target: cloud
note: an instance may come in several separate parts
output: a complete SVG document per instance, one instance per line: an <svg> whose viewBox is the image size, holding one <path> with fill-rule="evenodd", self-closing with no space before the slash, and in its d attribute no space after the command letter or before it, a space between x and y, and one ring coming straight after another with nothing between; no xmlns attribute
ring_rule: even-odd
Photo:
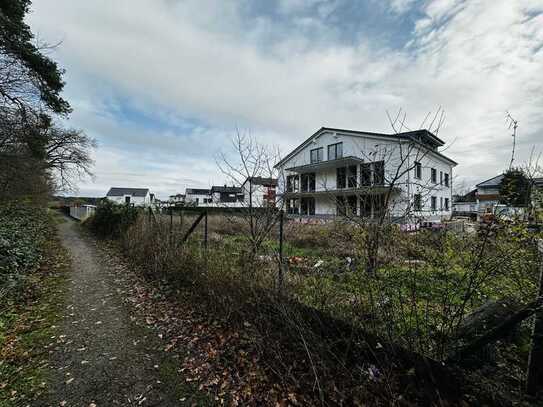
<svg viewBox="0 0 543 407"><path fill-rule="evenodd" d="M158 190L178 192L184 178L206 184L214 172L218 183L222 179L213 168L215 151L227 148L229 136L236 126L250 129L263 142L277 144L286 153L322 125L376 131L390 131L385 112L406 109L410 126L417 127L428 112L442 105L448 116L439 136L454 143L446 153L461 164L456 171L470 182L488 178L506 166L511 138L504 122L507 109L519 120L518 161L525 159L534 143L541 147L540 135L543 130L543 83L539 78L543 65L543 16L540 1L490 1L430 0L421 5L409 0L392 0L388 6L410 24L403 34L403 43L385 44L386 30L368 37L364 28L378 22L342 15L343 21L331 19L330 13L346 8L346 2L284 0L265 10L249 9L248 2L227 2L215 0L177 2L133 0L78 2L66 0L43 0L35 3L30 21L33 29L50 42L63 41L53 55L68 71L66 91L76 110L70 122L99 137L104 151L124 164L118 171L141 174L141 181ZM103 185L124 181L106 174L104 160L97 159L96 171ZM348 41L342 27L361 27ZM176 171L175 175L159 175L161 171ZM152 163L164 163L163 169Z"/></svg>

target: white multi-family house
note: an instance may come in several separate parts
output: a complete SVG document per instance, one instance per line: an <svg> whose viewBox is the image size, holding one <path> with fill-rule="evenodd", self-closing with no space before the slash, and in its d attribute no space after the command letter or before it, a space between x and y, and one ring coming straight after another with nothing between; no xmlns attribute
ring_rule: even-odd
<svg viewBox="0 0 543 407"><path fill-rule="evenodd" d="M153 205L154 201L154 194L149 192L149 188L133 188L111 187L107 194L105 198L118 204L124 204L136 206L148 206Z"/></svg>
<svg viewBox="0 0 543 407"><path fill-rule="evenodd" d="M185 204L193 206L206 206L212 202L211 192L210 189L194 188L187 188L185 191Z"/></svg>
<svg viewBox="0 0 543 407"><path fill-rule="evenodd" d="M278 184L278 180L274 178L264 177L248 177L242 185L241 187L244 198L244 206L249 207L275 207L276 203L276 189Z"/></svg>
<svg viewBox="0 0 543 407"><path fill-rule="evenodd" d="M452 172L457 163L444 155L438 150L446 143L427 130L423 130L394 134L385 134L323 127L298 146L275 166L283 176L279 178L279 194L285 200L287 213L300 216L320 216L324 217L348 214L375 219L383 211L396 222L407 223L423 221L438 222L451 216L452 190Z"/></svg>

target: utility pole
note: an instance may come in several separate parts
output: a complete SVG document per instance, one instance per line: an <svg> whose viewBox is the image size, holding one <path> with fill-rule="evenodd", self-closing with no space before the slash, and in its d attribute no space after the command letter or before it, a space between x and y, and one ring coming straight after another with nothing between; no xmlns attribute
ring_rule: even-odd
<svg viewBox="0 0 543 407"><path fill-rule="evenodd" d="M509 112L507 112L506 119L507 124L508 122L508 127L509 129L513 128L513 133L512 135L513 139L512 154L509 169L511 169L513 165L515 151L516 141L516 134L518 126L518 121L513 118Z"/></svg>

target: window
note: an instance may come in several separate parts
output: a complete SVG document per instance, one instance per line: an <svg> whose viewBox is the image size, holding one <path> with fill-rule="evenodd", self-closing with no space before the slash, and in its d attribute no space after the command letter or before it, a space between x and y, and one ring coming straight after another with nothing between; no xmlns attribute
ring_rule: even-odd
<svg viewBox="0 0 543 407"><path fill-rule="evenodd" d="M339 196L336 200L336 211L337 215L341 216L345 216L346 212L345 204L345 200L343 196Z"/></svg>
<svg viewBox="0 0 543 407"><path fill-rule="evenodd" d="M307 197L309 198L302 198L301 201L301 209L300 213L303 215L315 215L315 198L311 197Z"/></svg>
<svg viewBox="0 0 543 407"><path fill-rule="evenodd" d="M420 179L421 179L422 175L422 167L420 162L415 162L414 164L415 178Z"/></svg>
<svg viewBox="0 0 543 407"><path fill-rule="evenodd" d="M361 186L382 185L384 184L384 161L377 161L379 162L367 163L361 164L360 169L361 167L360 182Z"/></svg>
<svg viewBox="0 0 543 407"><path fill-rule="evenodd" d="M433 183L437 183L437 170L435 168L431 168L431 182Z"/></svg>
<svg viewBox="0 0 543 407"><path fill-rule="evenodd" d="M449 175L450 174L446 173L444 175L444 183L446 187L449 187Z"/></svg>
<svg viewBox="0 0 543 407"><path fill-rule="evenodd" d="M440 211L443 211L443 197L440 197Z"/></svg>
<svg viewBox="0 0 543 407"><path fill-rule="evenodd" d="M364 217L371 217L371 211L372 207L371 202L372 197L371 196L367 196L362 198L361 197L360 204L361 216Z"/></svg>
<svg viewBox="0 0 543 407"><path fill-rule="evenodd" d="M321 148L312 149L310 152L310 162L312 163L316 163L322 161L323 161L323 147L319 147Z"/></svg>
<svg viewBox="0 0 543 407"><path fill-rule="evenodd" d="M361 183L360 181L361 186L370 186L371 184L371 164L369 163L363 163L365 164L361 164L360 169L361 167Z"/></svg>
<svg viewBox="0 0 543 407"><path fill-rule="evenodd" d="M130 196L126 196L125 199L125 204L130 204L130 198L131 200Z"/></svg>
<svg viewBox="0 0 543 407"><path fill-rule="evenodd" d="M336 201L337 203L337 215L342 216L351 216L357 214L357 196L349 196L347 197L339 196Z"/></svg>
<svg viewBox="0 0 543 407"><path fill-rule="evenodd" d="M350 215L356 215L357 213L357 197L355 196L349 196L347 199L347 208L349 212Z"/></svg>
<svg viewBox="0 0 543 407"><path fill-rule="evenodd" d="M421 211L422 209L422 199L421 194L415 194L414 197L414 210L417 211Z"/></svg>
<svg viewBox="0 0 543 407"><path fill-rule="evenodd" d="M437 197L433 196L431 198L431 207L432 211L436 211L437 207Z"/></svg>
<svg viewBox="0 0 543 407"><path fill-rule="evenodd" d="M376 185L383 185L384 183L384 161L373 162L373 184Z"/></svg>
<svg viewBox="0 0 543 407"><path fill-rule="evenodd" d="M444 172L440 171L440 185L443 185L443 173Z"/></svg>
<svg viewBox="0 0 543 407"><path fill-rule="evenodd" d="M287 176L287 192L298 192L299 190L299 180L298 175L289 175L291 176Z"/></svg>
<svg viewBox="0 0 543 407"><path fill-rule="evenodd" d="M337 174L336 181L336 188L340 189L341 188L346 188L346 167L341 167L336 169Z"/></svg>
<svg viewBox="0 0 543 407"><path fill-rule="evenodd" d="M311 192L315 191L315 173L309 173L305 174L301 174L301 191L304 192Z"/></svg>
<svg viewBox="0 0 543 407"><path fill-rule="evenodd" d="M287 202L287 213L290 214L298 214L298 199L288 199Z"/></svg>
<svg viewBox="0 0 543 407"><path fill-rule="evenodd" d="M386 200L384 195L378 195L380 196L374 197L373 204L373 217L375 218L383 216L385 214L386 210L385 202Z"/></svg>
<svg viewBox="0 0 543 407"><path fill-rule="evenodd" d="M445 211L449 211L449 198L445 198L445 209L444 207Z"/></svg>
<svg viewBox="0 0 543 407"><path fill-rule="evenodd" d="M328 160L333 160L338 159L343 157L343 147L342 149L343 143L341 142L339 143L333 144L328 146Z"/></svg>
<svg viewBox="0 0 543 407"><path fill-rule="evenodd" d="M347 167L348 177L347 181L349 189L350 188L356 188L357 186L357 166L355 165Z"/></svg>
<svg viewBox="0 0 543 407"><path fill-rule="evenodd" d="M195 198L195 203L198 204L199 204L199 198Z"/></svg>

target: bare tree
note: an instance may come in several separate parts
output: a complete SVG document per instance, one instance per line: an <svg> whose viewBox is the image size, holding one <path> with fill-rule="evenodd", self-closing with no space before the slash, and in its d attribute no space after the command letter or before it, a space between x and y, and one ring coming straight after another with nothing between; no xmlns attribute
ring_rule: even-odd
<svg viewBox="0 0 543 407"><path fill-rule="evenodd" d="M220 153L217 159L217 165L226 178L236 186L243 187L245 195L240 208L241 217L248 227L249 233L249 239L252 254L256 255L278 220L279 211L283 208L283 200L275 195L264 198L257 196L258 191L262 196L261 185L267 182L273 185L277 184L278 179L281 175L273 166L280 160L278 152L260 143L253 137L238 130L232 140L233 155L228 155L224 153Z"/></svg>

